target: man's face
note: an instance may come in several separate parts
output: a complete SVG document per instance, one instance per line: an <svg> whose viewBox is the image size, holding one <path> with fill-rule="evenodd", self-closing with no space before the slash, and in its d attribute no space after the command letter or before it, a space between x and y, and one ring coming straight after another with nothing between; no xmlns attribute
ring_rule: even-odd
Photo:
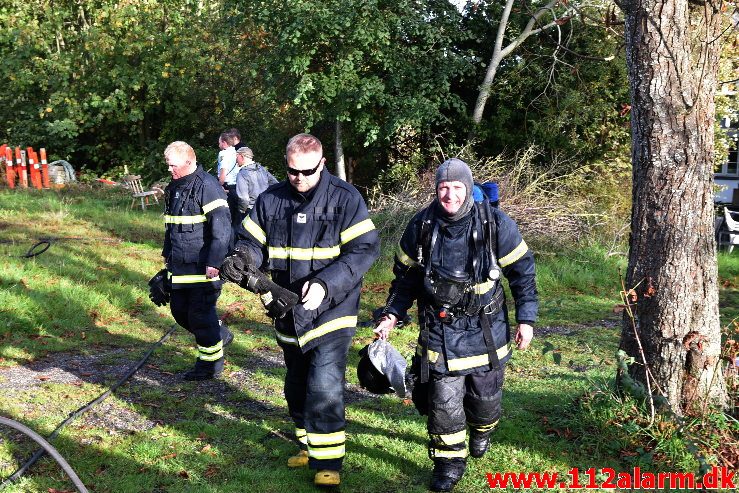
<svg viewBox="0 0 739 493"><path fill-rule="evenodd" d="M465 201L467 192L465 184L460 181L450 181L448 182L440 182L437 188L437 195L439 202L445 211L450 216L454 214L461 208Z"/></svg>
<svg viewBox="0 0 739 493"><path fill-rule="evenodd" d="M287 156L288 178L291 185L299 192L303 193L309 191L319 182L321 173L325 162L321 152L312 151L305 153L292 153Z"/></svg>
<svg viewBox="0 0 739 493"><path fill-rule="evenodd" d="M237 153L236 156L236 161L239 166L243 166L244 164L244 156L241 154Z"/></svg>
<svg viewBox="0 0 739 493"><path fill-rule="evenodd" d="M195 163L188 160L182 155L172 152L165 157L169 172L174 180L195 172L196 167Z"/></svg>
<svg viewBox="0 0 739 493"><path fill-rule="evenodd" d="M225 141L221 139L220 138L218 144L220 149L223 150L227 149L229 146L229 144Z"/></svg>

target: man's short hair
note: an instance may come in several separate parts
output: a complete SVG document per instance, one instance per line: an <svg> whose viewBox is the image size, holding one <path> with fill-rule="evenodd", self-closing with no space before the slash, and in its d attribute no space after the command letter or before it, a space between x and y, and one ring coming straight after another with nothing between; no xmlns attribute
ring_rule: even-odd
<svg viewBox="0 0 739 493"><path fill-rule="evenodd" d="M241 141L241 135L238 129L234 128L229 129L225 132L228 133L231 137L236 139L237 141ZM235 141L230 145L233 145L237 142Z"/></svg>
<svg viewBox="0 0 739 493"><path fill-rule="evenodd" d="M230 146L232 146L236 143L230 131L223 131L219 136L219 141L222 141L226 143Z"/></svg>
<svg viewBox="0 0 739 493"><path fill-rule="evenodd" d="M293 154L303 154L311 152L318 152L322 154L322 145L319 139L312 135L305 133L294 135L288 142L286 148L286 156L289 156Z"/></svg>
<svg viewBox="0 0 739 493"><path fill-rule="evenodd" d="M194 150L190 145L183 141L174 141L167 146L164 151L164 155L165 159L171 155L175 155L180 157L184 160L192 163L196 163L196 156Z"/></svg>

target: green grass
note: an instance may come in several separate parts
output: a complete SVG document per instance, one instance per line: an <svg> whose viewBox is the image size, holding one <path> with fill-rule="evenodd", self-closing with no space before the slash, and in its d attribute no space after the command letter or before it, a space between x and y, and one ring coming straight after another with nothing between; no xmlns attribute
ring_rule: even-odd
<svg viewBox="0 0 739 493"><path fill-rule="evenodd" d="M0 192L0 313L0 414L20 420L46 436L72 411L107 389L173 322L167 308L157 308L147 300L147 280L161 267L162 210L130 211L128 195L107 189L68 189L61 191ZM217 307L237 335L234 344L227 349L227 367L221 380L209 383L185 382L173 375L190 367L195 357L192 337L180 328L152 357L144 370L97 408L68 426L54 442L92 492L313 492L309 470L289 470L284 463L296 448L287 438L293 432L282 393L281 353L256 297L228 284ZM566 473L571 467L607 467L628 471L635 463L649 470L695 470L698 464L686 450L681 436L669 428L644 430L639 403L615 397L612 387L619 334L612 309L618 301L618 270L626 261L597 247L537 252L537 268L542 305L540 326L567 326L565 333L535 339L531 350L515 353L507 369L502 418L489 454L472 461L456 492L486 491L485 472L505 471ZM412 406L392 396L370 397L349 388L347 453L342 491L357 492L426 491L431 464L426 455L426 425ZM3 388L3 374L21 366L39 365L38 372L60 370L47 363L63 355L83 355L86 361L97 357L95 369L66 369L71 378L63 381L37 379L20 389ZM7 493L69 491L71 485L56 463L44 459ZM384 304L390 278L392 246L385 245L383 257L367 275L359 320L367 320L371 310ZM719 257L722 283L722 321L738 315L739 255ZM0 428L0 480L8 476L36 448L28 441ZM392 343L406 356L413 354L418 326L412 324L395 332ZM50 236L83 238L55 241L47 252L32 259L19 258L37 239ZM372 339L371 327L358 328L348 367L356 368L358 350ZM554 348L562 362L555 363L545 348ZM355 371L346 373L350 384L357 384Z"/></svg>

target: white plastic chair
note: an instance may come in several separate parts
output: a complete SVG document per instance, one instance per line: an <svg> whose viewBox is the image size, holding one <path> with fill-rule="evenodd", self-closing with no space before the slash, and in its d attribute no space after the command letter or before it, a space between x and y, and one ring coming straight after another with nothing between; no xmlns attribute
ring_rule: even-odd
<svg viewBox="0 0 739 493"><path fill-rule="evenodd" d="M736 214L739 215L739 212L730 211L726 206L724 209L724 216L725 230L720 232L720 245L724 245L728 246L728 252L731 253L735 245L739 245L739 220L733 219L732 214Z"/></svg>

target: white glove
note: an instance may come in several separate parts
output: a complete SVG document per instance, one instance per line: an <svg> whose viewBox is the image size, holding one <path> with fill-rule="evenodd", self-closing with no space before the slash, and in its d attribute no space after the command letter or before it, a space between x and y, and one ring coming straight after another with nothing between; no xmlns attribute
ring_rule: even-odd
<svg viewBox="0 0 739 493"><path fill-rule="evenodd" d="M321 283L306 281L302 288L302 298L303 308L306 310L314 310L318 308L326 295L326 292Z"/></svg>

